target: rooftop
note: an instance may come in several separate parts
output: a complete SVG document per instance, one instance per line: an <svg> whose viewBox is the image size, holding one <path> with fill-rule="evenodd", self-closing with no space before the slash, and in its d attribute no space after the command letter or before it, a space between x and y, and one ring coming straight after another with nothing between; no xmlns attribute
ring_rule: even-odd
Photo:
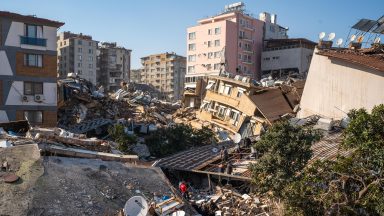
<svg viewBox="0 0 384 216"><path fill-rule="evenodd" d="M379 71L384 72L384 50L383 52L384 45L377 45L370 48L361 49L357 50L347 49L327 49L319 50L317 54L345 61L359 65Z"/></svg>
<svg viewBox="0 0 384 216"><path fill-rule="evenodd" d="M250 96L251 100L255 103L257 107L266 119L271 123L279 119L282 115L293 112L289 104L283 95L281 90L277 88L274 89L262 90L253 95Z"/></svg>
<svg viewBox="0 0 384 216"><path fill-rule="evenodd" d="M0 17L3 17L11 19L17 21L29 23L37 24L41 25L57 27L58 28L64 25L65 23L57 21L55 21L43 18L39 18L34 15L23 15L6 11L0 11Z"/></svg>
<svg viewBox="0 0 384 216"><path fill-rule="evenodd" d="M295 46L306 46L306 47L314 49L317 44L317 43L314 42L310 40L303 38L291 38L287 39L273 39L265 40L266 44L265 49L278 48L282 47Z"/></svg>

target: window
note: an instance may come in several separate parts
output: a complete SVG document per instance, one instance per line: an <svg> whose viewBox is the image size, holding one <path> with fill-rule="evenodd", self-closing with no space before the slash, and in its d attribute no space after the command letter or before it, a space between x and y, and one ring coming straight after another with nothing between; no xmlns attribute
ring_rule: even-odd
<svg viewBox="0 0 384 216"><path fill-rule="evenodd" d="M213 46L212 45L211 41L209 41L207 42L208 46L209 47Z"/></svg>
<svg viewBox="0 0 384 216"><path fill-rule="evenodd" d="M24 119L29 121L31 123L43 123L43 112L41 111L24 111Z"/></svg>
<svg viewBox="0 0 384 216"><path fill-rule="evenodd" d="M240 41L239 43L239 48L243 47L242 46L242 43Z"/></svg>
<svg viewBox="0 0 384 216"><path fill-rule="evenodd" d="M196 50L196 46L193 42L193 44L189 44L189 49L188 47L189 51L193 51Z"/></svg>
<svg viewBox="0 0 384 216"><path fill-rule="evenodd" d="M82 70L78 70L78 74L81 75L82 74Z"/></svg>
<svg viewBox="0 0 384 216"><path fill-rule="evenodd" d="M196 37L196 33L195 32L191 32L190 34L189 32L189 40L194 40Z"/></svg>
<svg viewBox="0 0 384 216"><path fill-rule="evenodd" d="M90 48L88 51L89 54L92 54L93 52L92 48L91 50Z"/></svg>
<svg viewBox="0 0 384 216"><path fill-rule="evenodd" d="M243 94L245 90L246 89L240 88L238 86L237 91L238 89L237 96L237 97L241 97L242 94L243 96Z"/></svg>
<svg viewBox="0 0 384 216"><path fill-rule="evenodd" d="M224 89L224 93L228 95L231 95L232 90L232 86L228 85L225 85Z"/></svg>
<svg viewBox="0 0 384 216"><path fill-rule="evenodd" d="M240 54L238 54L238 58L241 60L242 59L242 55Z"/></svg>
<svg viewBox="0 0 384 216"><path fill-rule="evenodd" d="M93 56L88 56L88 61L92 62L93 60Z"/></svg>
<svg viewBox="0 0 384 216"><path fill-rule="evenodd" d="M193 66L188 66L188 73L192 73L195 72L195 67Z"/></svg>
<svg viewBox="0 0 384 216"><path fill-rule="evenodd" d="M43 94L43 83L41 82L24 82L24 95L28 95Z"/></svg>
<svg viewBox="0 0 384 216"><path fill-rule="evenodd" d="M214 70L219 70L220 68L220 63L216 63L218 64L214 64Z"/></svg>
<svg viewBox="0 0 384 216"><path fill-rule="evenodd" d="M66 41L64 41L64 45L66 45Z"/></svg>
<svg viewBox="0 0 384 216"><path fill-rule="evenodd" d="M212 68L212 65L211 64L207 64L206 67L209 72Z"/></svg>
<svg viewBox="0 0 384 216"><path fill-rule="evenodd" d="M215 28L215 33L216 35L221 33L221 28L219 27L217 28Z"/></svg>
<svg viewBox="0 0 384 216"><path fill-rule="evenodd" d="M25 35L26 37L37 38L42 38L43 36L43 27L41 26L35 25L25 24Z"/></svg>
<svg viewBox="0 0 384 216"><path fill-rule="evenodd" d="M78 45L82 45L82 40L78 40Z"/></svg>
<svg viewBox="0 0 384 216"><path fill-rule="evenodd" d="M82 67L82 63L78 63L78 67Z"/></svg>
<svg viewBox="0 0 384 216"><path fill-rule="evenodd" d="M188 61L191 62L195 62L196 60L196 55L189 55L188 57Z"/></svg>
<svg viewBox="0 0 384 216"><path fill-rule="evenodd" d="M78 55L79 62L80 61L82 61L82 55Z"/></svg>
<svg viewBox="0 0 384 216"><path fill-rule="evenodd" d="M43 59L42 55L36 54L24 54L24 64L25 66L36 67L40 67L44 66L42 64L42 57Z"/></svg>
<svg viewBox="0 0 384 216"><path fill-rule="evenodd" d="M208 35L211 35L212 34L212 30L210 29L208 29Z"/></svg>
<svg viewBox="0 0 384 216"><path fill-rule="evenodd" d="M92 46L92 42L89 42L89 46Z"/></svg>
<svg viewBox="0 0 384 216"><path fill-rule="evenodd" d="M210 51L208 54L208 59L212 59L213 55L212 51L211 53Z"/></svg>
<svg viewBox="0 0 384 216"><path fill-rule="evenodd" d="M82 48L78 48L78 52L82 53L80 52L82 52Z"/></svg>
<svg viewBox="0 0 384 216"><path fill-rule="evenodd" d="M220 40L215 40L215 46L220 46Z"/></svg>
<svg viewBox="0 0 384 216"><path fill-rule="evenodd" d="M214 58L220 58L220 53L222 52L218 51L216 52L214 52Z"/></svg>
<svg viewBox="0 0 384 216"><path fill-rule="evenodd" d="M89 68L93 68L93 64L89 64Z"/></svg>

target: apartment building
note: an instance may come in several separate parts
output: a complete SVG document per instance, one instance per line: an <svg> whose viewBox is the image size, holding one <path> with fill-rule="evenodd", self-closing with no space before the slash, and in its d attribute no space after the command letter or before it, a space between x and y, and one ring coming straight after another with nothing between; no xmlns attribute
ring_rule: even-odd
<svg viewBox="0 0 384 216"><path fill-rule="evenodd" d="M130 82L139 83L141 83L141 69L133 69L135 70L131 70L130 73Z"/></svg>
<svg viewBox="0 0 384 216"><path fill-rule="evenodd" d="M262 73L262 77L272 76L274 78L289 76L293 74L298 75L305 77L308 72L314 49L317 44L315 42L302 38L296 38L292 39L272 39L264 41L264 47L261 58L262 58L261 67Z"/></svg>
<svg viewBox="0 0 384 216"><path fill-rule="evenodd" d="M57 38L57 51L58 55L57 66L57 70L60 78L66 78L69 73L75 73L80 77L86 79L96 85L96 56L97 46L98 42L94 40L89 35L77 34L69 32L61 32Z"/></svg>
<svg viewBox="0 0 384 216"><path fill-rule="evenodd" d="M212 124L219 128L235 133L239 133L244 137L259 135L263 130L277 120L283 115L287 113L292 113L292 108L288 100L284 96L282 91L278 88L266 88L253 85L249 77L244 77L237 75L235 77L221 76L208 76L207 80L206 91L201 103L200 109L196 113L198 119Z"/></svg>
<svg viewBox="0 0 384 216"><path fill-rule="evenodd" d="M131 63L131 52L132 50L119 46L115 43L104 42L99 45L97 56L97 84L105 87L106 91L113 92L121 88L120 86L121 82L129 82L130 77Z"/></svg>
<svg viewBox="0 0 384 216"><path fill-rule="evenodd" d="M184 82L186 70L186 58L182 56L167 52L167 53L156 54L147 56L141 58L142 67L141 72L141 83L149 84L153 86L168 100L173 101L181 99L183 94L184 86Z"/></svg>
<svg viewBox="0 0 384 216"><path fill-rule="evenodd" d="M197 80L209 75L218 75L222 72L226 71L232 74L246 76L253 78L260 78L261 55L263 42L264 38L287 38L287 29L276 24L277 18L276 14L272 16L265 12L260 14L260 19L257 19L246 12L244 3L240 2L226 6L224 12L209 18L199 20L197 25L187 29L187 73L185 86L188 88L194 88Z"/></svg>
<svg viewBox="0 0 384 216"><path fill-rule="evenodd" d="M64 23L36 17L37 16L27 16L9 12L0 11L0 122L14 121L27 119L31 125L36 125L48 127L56 126L57 122L57 53L56 39L57 29L65 24Z"/></svg>

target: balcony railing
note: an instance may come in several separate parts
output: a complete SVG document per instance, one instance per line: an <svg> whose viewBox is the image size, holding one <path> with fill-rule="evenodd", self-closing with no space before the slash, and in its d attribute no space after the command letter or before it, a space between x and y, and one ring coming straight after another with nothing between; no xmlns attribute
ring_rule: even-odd
<svg viewBox="0 0 384 216"><path fill-rule="evenodd" d="M28 37L24 36L20 36L20 43L22 44L38 46L42 46L46 47L47 41L47 39L41 38Z"/></svg>

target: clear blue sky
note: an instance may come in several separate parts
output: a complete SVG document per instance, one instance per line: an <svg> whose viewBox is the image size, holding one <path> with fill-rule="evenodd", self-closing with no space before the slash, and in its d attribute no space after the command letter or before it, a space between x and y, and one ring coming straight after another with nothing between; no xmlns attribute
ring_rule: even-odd
<svg viewBox="0 0 384 216"><path fill-rule="evenodd" d="M0 9L23 14L35 15L41 17L61 21L67 23L58 31L69 31L92 35L95 40L115 42L125 47L133 50L132 61L132 68L140 68L140 57L156 53L173 51L181 55L186 55L186 28L195 25L198 19L214 15L222 10L226 4L237 2L236 0L138 0L99 0L67 0L63 1L49 0L0 0ZM304 37L316 41L320 31L324 31L328 33L335 32L337 38L341 37L346 39L351 26L361 18L377 19L384 14L384 0L321 0L316 1L308 0L244 0L248 12L253 13L257 18L259 13L264 11L277 14L278 24L290 29L288 33L290 37Z"/></svg>

